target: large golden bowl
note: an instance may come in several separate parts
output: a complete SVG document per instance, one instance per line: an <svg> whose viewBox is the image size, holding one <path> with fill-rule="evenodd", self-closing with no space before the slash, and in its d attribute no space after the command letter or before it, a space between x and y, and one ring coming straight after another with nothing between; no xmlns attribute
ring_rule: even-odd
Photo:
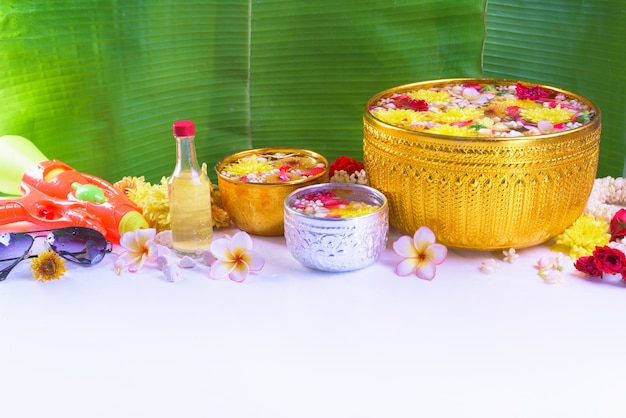
<svg viewBox="0 0 626 418"><path fill-rule="evenodd" d="M561 233L581 215L591 192L597 170L601 124L600 111L591 101L572 93L552 87L540 86L543 90L562 93L590 106L595 112L595 118L581 127L558 133L508 138L458 137L439 135L393 126L378 119L370 113L369 108L381 98L391 94L455 83L509 85L510 81L495 79L447 79L408 84L381 92L369 100L364 111L364 163L371 185L385 194L389 201L391 225L411 235L421 226L426 225L434 231L438 241L448 246L465 249L490 250L527 247L544 242Z"/></svg>
<svg viewBox="0 0 626 418"><path fill-rule="evenodd" d="M266 236L278 236L284 234L284 199L293 191L301 187L328 182L329 178L329 164L327 159L322 155L312 151L295 148L258 148L235 153L218 162L215 168L223 206L236 226L242 230L252 234ZM254 183L241 181L224 176L222 172L224 167L245 157L256 155L273 154L278 152L303 157L322 163L325 167L324 171L307 178L277 183Z"/></svg>

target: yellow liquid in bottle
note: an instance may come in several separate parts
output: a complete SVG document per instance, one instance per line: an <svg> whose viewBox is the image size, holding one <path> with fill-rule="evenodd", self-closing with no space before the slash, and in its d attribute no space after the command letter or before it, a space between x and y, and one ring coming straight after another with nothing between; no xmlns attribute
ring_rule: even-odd
<svg viewBox="0 0 626 418"><path fill-rule="evenodd" d="M180 256L189 256L195 258L201 257L203 252L208 249L212 239L212 220L210 196L210 185L208 177L203 174L199 175L188 172L184 172L170 179L169 184L170 216L174 252Z"/></svg>

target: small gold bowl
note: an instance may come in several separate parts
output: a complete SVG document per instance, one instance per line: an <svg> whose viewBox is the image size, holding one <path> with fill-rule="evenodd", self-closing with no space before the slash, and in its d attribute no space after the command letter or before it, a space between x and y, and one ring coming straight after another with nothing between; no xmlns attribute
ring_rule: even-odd
<svg viewBox="0 0 626 418"><path fill-rule="evenodd" d="M600 110L590 100L567 91L543 85L537 87L553 94L561 94L585 104L594 111L595 117L588 123L570 130L531 136L486 138L478 136L466 137L436 134L392 125L376 118L369 109L382 98L394 94L449 85L510 85L516 82L499 79L450 79L419 82L401 86L381 92L369 100L364 109L364 163L371 186L385 194L389 200L390 224L411 236L420 226L427 226L436 233L438 241L451 247L479 250L491 250L528 247L544 242L561 233L581 215L591 192L597 170L601 125Z"/></svg>
<svg viewBox="0 0 626 418"><path fill-rule="evenodd" d="M315 184L329 182L329 161L323 156L313 151L296 148L258 148L235 153L218 162L215 168L223 206L236 226L243 231L256 235L269 236L279 236L284 234L284 216L283 211L285 198L296 189ZM293 156L302 157L323 165L323 171L309 177L288 181L269 183L256 183L232 178L224 175L224 167L237 162L244 158L256 155L274 155L278 153Z"/></svg>

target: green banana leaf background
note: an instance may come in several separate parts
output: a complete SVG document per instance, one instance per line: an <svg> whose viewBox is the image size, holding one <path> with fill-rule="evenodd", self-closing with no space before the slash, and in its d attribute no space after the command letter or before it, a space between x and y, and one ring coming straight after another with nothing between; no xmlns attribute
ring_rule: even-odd
<svg viewBox="0 0 626 418"><path fill-rule="evenodd" d="M155 3L142 0L42 0L35 2L4 0L0 5L0 135L21 135L31 140L48 158L61 160L76 169L114 182L125 176L142 176L154 183L173 171L175 148L170 126L178 118L196 121L196 144L199 160L211 168L223 157L244 149L271 146L305 147L322 153L331 160L343 154L362 159L362 115L366 101L379 91L410 82L441 78L486 76L534 81L568 89L592 99L602 110L603 124L599 176L622 176L626 151L624 49L626 13L622 0L489 1L481 0L314 1L302 0L163 0Z"/></svg>

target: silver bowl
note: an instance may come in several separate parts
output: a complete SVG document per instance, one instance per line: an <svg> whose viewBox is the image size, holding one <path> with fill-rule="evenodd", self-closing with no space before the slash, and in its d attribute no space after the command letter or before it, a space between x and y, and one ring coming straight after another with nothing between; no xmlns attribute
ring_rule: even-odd
<svg viewBox="0 0 626 418"><path fill-rule="evenodd" d="M284 200L284 228L286 244L293 257L306 267L322 271L335 272L351 271L363 268L375 262L386 247L388 228L388 205L386 197L378 191L370 187L351 183L326 183L303 187L289 194ZM355 217L335 218L316 217L297 210L293 207L295 203L311 193L326 192L335 192L347 201L361 202L371 205L380 206L373 212Z"/></svg>

